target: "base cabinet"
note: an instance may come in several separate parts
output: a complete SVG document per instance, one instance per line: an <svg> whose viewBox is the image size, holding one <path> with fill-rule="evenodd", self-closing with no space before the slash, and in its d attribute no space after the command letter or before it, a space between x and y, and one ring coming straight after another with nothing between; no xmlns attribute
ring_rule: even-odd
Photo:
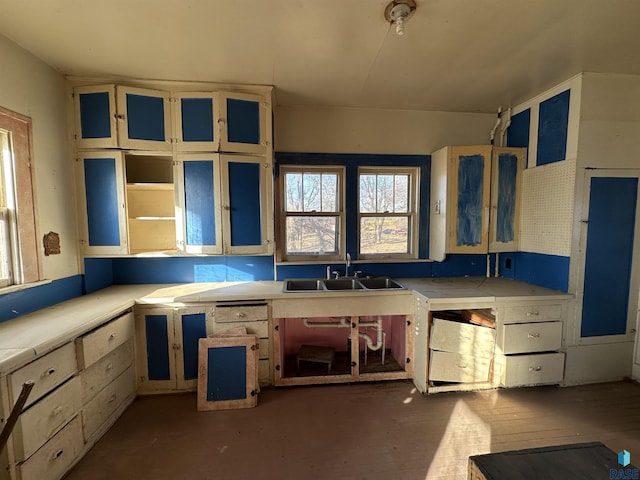
<svg viewBox="0 0 640 480"><path fill-rule="evenodd" d="M203 306L179 308L136 307L136 355L138 378L138 393L145 394L178 391L195 391L197 386L198 370L198 340L213 333L213 325L212 308Z"/></svg>
<svg viewBox="0 0 640 480"><path fill-rule="evenodd" d="M565 353L547 353L532 355L512 355L506 356L504 360L505 364L504 373L502 380L503 387L511 387L546 384L554 384L561 383L563 378L564 364Z"/></svg>

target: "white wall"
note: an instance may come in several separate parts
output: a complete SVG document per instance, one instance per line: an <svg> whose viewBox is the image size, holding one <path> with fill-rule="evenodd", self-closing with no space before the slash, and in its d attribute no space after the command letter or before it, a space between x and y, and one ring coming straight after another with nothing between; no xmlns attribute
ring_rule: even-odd
<svg viewBox="0 0 640 480"><path fill-rule="evenodd" d="M43 272L46 279L57 279L79 274L74 196L73 165L68 134L65 96L65 81L61 75L41 61L0 34L0 106L31 118L33 129L33 159L35 166L35 179L39 221L40 236L52 230L60 235L61 255L43 256ZM38 250L43 251L41 238Z"/></svg>
<svg viewBox="0 0 640 480"><path fill-rule="evenodd" d="M345 153L394 154L429 154L445 145L467 145L488 144L491 130L496 120L495 114L458 113L335 107L275 106L275 151L283 152Z"/></svg>

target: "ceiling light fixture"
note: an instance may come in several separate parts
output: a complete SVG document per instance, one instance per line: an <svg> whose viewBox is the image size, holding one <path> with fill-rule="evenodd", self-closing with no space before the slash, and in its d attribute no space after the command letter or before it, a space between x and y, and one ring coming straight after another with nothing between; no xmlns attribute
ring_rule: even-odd
<svg viewBox="0 0 640 480"><path fill-rule="evenodd" d="M394 0L388 4L385 10L385 16L386 20L396 27L396 35L403 35L405 22L414 12L416 9L416 5L415 0Z"/></svg>

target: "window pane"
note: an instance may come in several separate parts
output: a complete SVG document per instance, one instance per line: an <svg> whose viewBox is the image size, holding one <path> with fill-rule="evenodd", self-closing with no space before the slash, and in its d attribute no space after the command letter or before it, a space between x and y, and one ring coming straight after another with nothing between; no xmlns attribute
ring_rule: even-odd
<svg viewBox="0 0 640 480"><path fill-rule="evenodd" d="M360 176L360 187L359 192L360 212L365 213L376 213L376 175L364 174Z"/></svg>
<svg viewBox="0 0 640 480"><path fill-rule="evenodd" d="M394 206L393 211L396 213L403 213L408 212L409 196L409 175L395 175L394 182Z"/></svg>
<svg viewBox="0 0 640 480"><path fill-rule="evenodd" d="M372 254L409 253L409 217L381 217L371 217L361 218L360 239L360 254Z"/></svg>
<svg viewBox="0 0 640 480"><path fill-rule="evenodd" d="M338 211L337 193L338 185L338 175L334 173L324 173L322 176L322 212L334 212Z"/></svg>
<svg viewBox="0 0 640 480"><path fill-rule="evenodd" d="M393 175L378 175L377 182L377 205L376 212L389 212L393 211Z"/></svg>
<svg viewBox="0 0 640 480"><path fill-rule="evenodd" d="M321 199L321 175L312 173L303 173L303 211L307 212L320 211Z"/></svg>
<svg viewBox="0 0 640 480"><path fill-rule="evenodd" d="M285 210L288 211L298 212L302 211L302 173L287 173L285 176Z"/></svg>
<svg viewBox="0 0 640 480"><path fill-rule="evenodd" d="M338 217L330 217L288 216L286 219L286 232L287 254L302 254L306 255L313 254L336 254L338 249L337 245L338 231Z"/></svg>

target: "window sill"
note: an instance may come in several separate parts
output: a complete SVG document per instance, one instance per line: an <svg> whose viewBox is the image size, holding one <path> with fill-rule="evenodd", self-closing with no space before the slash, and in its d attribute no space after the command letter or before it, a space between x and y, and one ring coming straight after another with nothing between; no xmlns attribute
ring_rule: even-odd
<svg viewBox="0 0 640 480"><path fill-rule="evenodd" d="M3 295L15 292L29 289L35 287L52 283L52 280L41 280L39 281L33 282L25 284L13 285L5 287L0 287L0 295Z"/></svg>
<svg viewBox="0 0 640 480"><path fill-rule="evenodd" d="M384 259L372 259L352 260L350 265L361 264L371 264L394 263L431 263L435 261L431 259L407 259L409 258L401 259L391 259L388 258ZM281 261L274 263L278 266L292 265L341 265L345 263L345 259L337 260L323 259L325 260L293 261Z"/></svg>

